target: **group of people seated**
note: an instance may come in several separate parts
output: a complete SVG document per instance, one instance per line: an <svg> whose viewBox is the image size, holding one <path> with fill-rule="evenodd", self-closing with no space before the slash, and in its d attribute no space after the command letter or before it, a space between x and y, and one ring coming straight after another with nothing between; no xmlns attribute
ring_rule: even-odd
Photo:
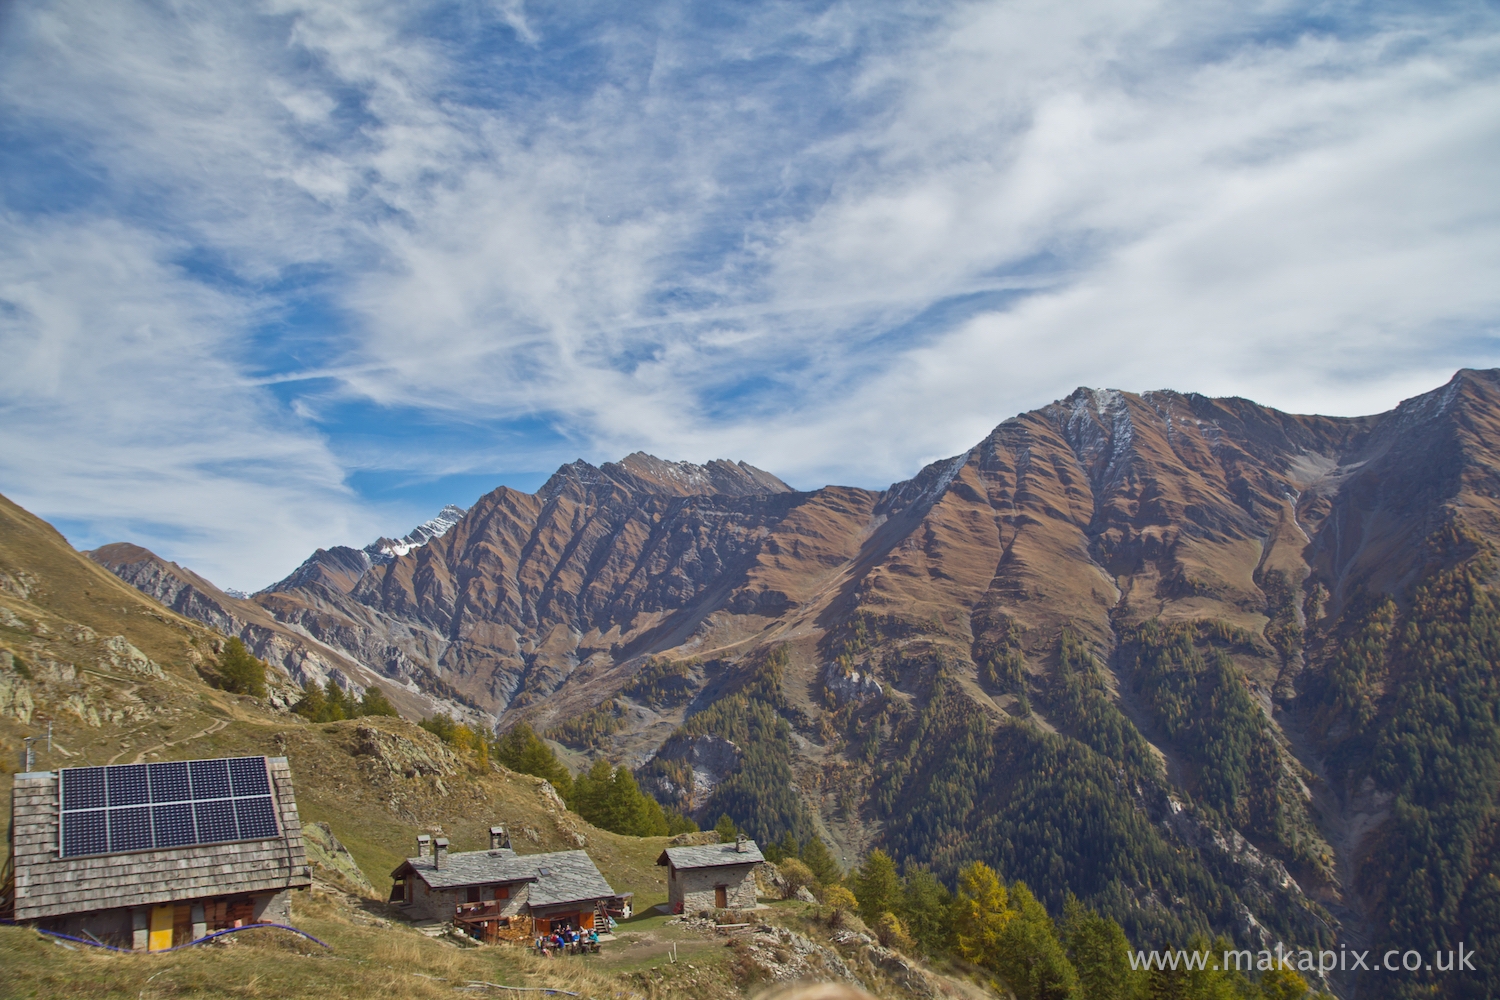
<svg viewBox="0 0 1500 1000"><path fill-rule="evenodd" d="M537 952L542 955L598 953L600 949L598 934L593 928L583 931L574 928L568 923L564 922L549 934L538 936L535 945Z"/></svg>

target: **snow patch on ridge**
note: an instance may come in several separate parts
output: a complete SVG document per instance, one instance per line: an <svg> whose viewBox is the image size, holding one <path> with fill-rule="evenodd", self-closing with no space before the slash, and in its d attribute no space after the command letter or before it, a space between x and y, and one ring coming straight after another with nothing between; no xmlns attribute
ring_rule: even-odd
<svg viewBox="0 0 1500 1000"><path fill-rule="evenodd" d="M1117 390L1081 388L1073 394L1064 425L1066 436L1085 467L1098 468L1102 465L1098 481L1105 483L1113 482L1121 476L1130 458L1134 435L1134 427L1128 403L1123 393Z"/></svg>
<svg viewBox="0 0 1500 1000"><path fill-rule="evenodd" d="M445 534L465 515L466 509L450 503L442 509L437 516L425 522L400 539L381 538L364 547L363 551L370 557L373 563L384 563L389 562Z"/></svg>

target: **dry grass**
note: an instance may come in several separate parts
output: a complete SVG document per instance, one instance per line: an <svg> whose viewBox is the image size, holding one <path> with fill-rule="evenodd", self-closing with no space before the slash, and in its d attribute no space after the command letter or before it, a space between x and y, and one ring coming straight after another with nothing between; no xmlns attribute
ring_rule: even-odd
<svg viewBox="0 0 1500 1000"><path fill-rule="evenodd" d="M296 924L333 946L331 952L279 930L253 931L231 936L231 944L198 947L165 955L121 954L86 948L69 950L26 928L0 928L0 954L4 954L6 969L0 995L19 998L82 997L188 998L205 997L283 998L317 1000L454 997L457 990L475 981L566 990L601 999L620 992L610 979L577 960L545 960L505 947L462 949L400 926L380 926L358 912L346 909L336 899L316 893L297 898Z"/></svg>

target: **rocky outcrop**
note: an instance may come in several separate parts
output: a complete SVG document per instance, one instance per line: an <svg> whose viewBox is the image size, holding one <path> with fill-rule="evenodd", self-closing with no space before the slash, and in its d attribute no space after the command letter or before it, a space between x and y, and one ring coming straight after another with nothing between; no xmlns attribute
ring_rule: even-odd
<svg viewBox="0 0 1500 1000"><path fill-rule="evenodd" d="M340 842L327 822L313 822L303 826L303 836L309 861L318 869L318 874L323 878L366 897L372 897L376 894L374 888L346 847Z"/></svg>
<svg viewBox="0 0 1500 1000"><path fill-rule="evenodd" d="M701 735L693 737L674 737L663 744L651 760L637 772L637 783L660 801L678 803L680 807L690 810L706 802L716 786L738 769L744 753L734 742L711 735Z"/></svg>

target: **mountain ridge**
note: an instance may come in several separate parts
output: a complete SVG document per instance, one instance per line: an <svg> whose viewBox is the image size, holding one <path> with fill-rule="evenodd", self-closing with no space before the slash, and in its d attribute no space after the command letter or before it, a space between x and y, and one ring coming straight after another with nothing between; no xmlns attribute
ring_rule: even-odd
<svg viewBox="0 0 1500 1000"><path fill-rule="evenodd" d="M801 493L741 463L689 467L635 454L618 463L565 465L534 495L502 487L483 497L441 537L356 574L330 554L314 573L255 599L274 619L409 687L442 692L506 726L523 719L547 733L576 767L597 756L630 762L647 788L710 822L726 809L764 840L815 829L852 861L874 844L944 871L976 846L1020 876L1063 882L1146 940L1212 929L1249 942L1264 932L1305 940L1379 941L1405 868L1369 873L1402 839L1407 821L1374 802L1397 782L1379 747L1400 721L1406 681L1430 669L1389 645L1390 662L1348 680L1349 636L1363 634L1373 595L1389 595L1393 615L1421 631L1433 581L1475 572L1500 538L1500 372L1461 370L1445 385L1372 417L1290 415L1235 397L1087 389L1001 423L976 445L881 491L833 486ZM1372 721L1353 726L1342 704L1374 704ZM736 753L697 754L708 738L734 743ZM1077 832L1083 815L1100 817L1092 839ZM1070 795L1094 805L1061 811Z"/></svg>

